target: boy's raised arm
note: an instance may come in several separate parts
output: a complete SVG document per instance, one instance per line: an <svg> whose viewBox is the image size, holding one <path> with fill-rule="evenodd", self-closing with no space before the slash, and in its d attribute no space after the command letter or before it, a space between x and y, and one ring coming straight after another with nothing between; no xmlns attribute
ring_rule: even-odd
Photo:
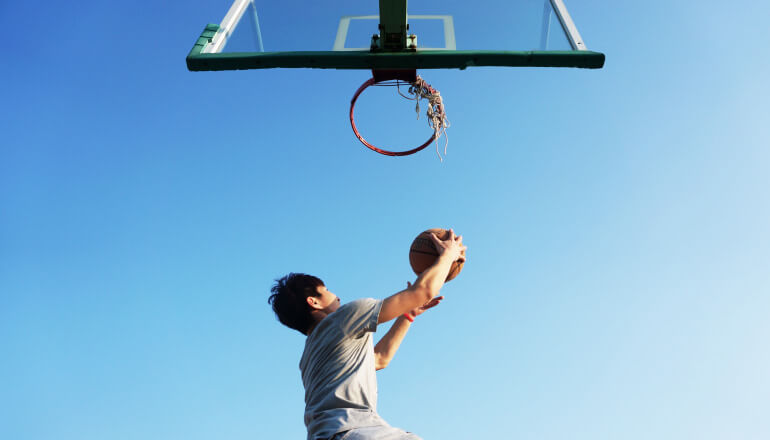
<svg viewBox="0 0 770 440"><path fill-rule="evenodd" d="M431 235L439 255L435 263L421 274L412 286L385 299L379 314L378 323L387 322L427 303L437 296L447 277L453 263L459 260L464 260L463 251L467 248L462 243L462 236L455 236L454 231L450 229L450 237L445 241L441 241L433 233Z"/></svg>

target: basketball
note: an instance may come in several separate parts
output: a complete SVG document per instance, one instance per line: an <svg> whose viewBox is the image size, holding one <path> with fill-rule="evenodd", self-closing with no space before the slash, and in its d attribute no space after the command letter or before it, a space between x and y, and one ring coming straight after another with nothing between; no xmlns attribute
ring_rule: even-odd
<svg viewBox="0 0 770 440"><path fill-rule="evenodd" d="M430 235L431 233L435 234L438 239L443 241L449 239L450 235L449 230L438 228L433 228L420 233L414 240L411 245L409 255L409 262L415 274L419 275L428 268L433 265L438 257L438 252ZM462 269L464 262L455 261L452 265L448 275L445 281L449 281L455 278L459 274Z"/></svg>

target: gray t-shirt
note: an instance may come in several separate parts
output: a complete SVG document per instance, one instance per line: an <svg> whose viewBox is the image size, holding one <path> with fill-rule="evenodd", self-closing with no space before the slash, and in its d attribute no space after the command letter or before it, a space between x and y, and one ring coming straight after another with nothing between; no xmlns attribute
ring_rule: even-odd
<svg viewBox="0 0 770 440"><path fill-rule="evenodd" d="M308 432L307 440L326 439L339 432L361 427L389 425L376 413L377 397L377 387L372 333L376 328L382 301L373 299L360 299L344 305L321 321L307 338L300 365L305 393L306 406L304 419Z"/></svg>

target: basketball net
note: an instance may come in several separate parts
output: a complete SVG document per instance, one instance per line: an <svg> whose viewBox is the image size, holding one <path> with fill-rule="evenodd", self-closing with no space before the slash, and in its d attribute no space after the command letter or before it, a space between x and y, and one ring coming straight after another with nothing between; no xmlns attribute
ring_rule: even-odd
<svg viewBox="0 0 770 440"><path fill-rule="evenodd" d="M414 100L416 104L415 109L418 120L420 116L420 100L425 98L428 102L428 107L426 113L429 126L433 129L437 155L443 163L443 158L439 150L439 146L438 139L443 135L445 138L444 155L447 155L448 138L446 131L450 124L445 112L441 95L438 91L434 89L418 75L415 82L411 84L407 92L412 96L405 95L401 92L400 87L397 82L397 90L400 96L410 100Z"/></svg>
<svg viewBox="0 0 770 440"><path fill-rule="evenodd" d="M368 148L383 155L392 156L407 156L422 150L432 143L436 142L436 151L439 158L443 163L443 158L439 150L438 138L443 134L445 138L444 155L447 155L448 137L445 130L449 127L449 122L446 116L442 98L439 92L417 75L415 71L379 71L373 70L373 77L362 84L352 97L351 101L349 115L351 126L356 137ZM379 148L366 141L359 132L355 124L354 111L356 102L361 93L370 86L396 86L399 94L405 98L416 102L417 119L419 119L420 107L420 100L428 100L428 107L426 112L428 123L433 132L430 138L418 147L402 151L392 151ZM403 84L411 84L407 92L410 96L404 95L399 87Z"/></svg>

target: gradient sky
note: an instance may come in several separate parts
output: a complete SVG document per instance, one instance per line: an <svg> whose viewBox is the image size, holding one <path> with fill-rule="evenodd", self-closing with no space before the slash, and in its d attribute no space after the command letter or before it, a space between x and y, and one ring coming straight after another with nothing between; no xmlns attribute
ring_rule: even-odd
<svg viewBox="0 0 770 440"><path fill-rule="evenodd" d="M465 270L442 290L447 300L416 321L391 366L379 373L379 412L391 423L429 439L770 439L770 322L770 123L769 6L710 1L604 2L566 1L588 47L608 55L604 70L487 68L422 72L445 98L450 121L448 154L441 164L431 148L409 158L388 158L364 149L352 135L346 114L352 92L369 76L366 72L287 70L192 73L183 60L206 23L220 21L229 1L85 2L1 2L0 18L6 31L0 127L0 438L17 440L304 439L303 392L297 366L305 338L277 323L266 301L272 280L294 270L316 274L344 301L362 297L384 298L413 280L407 257L409 243L422 229L453 226L469 247ZM386 137L416 124L420 143L428 133L407 102L378 89L358 108L368 133ZM385 125L381 114L394 114L394 125Z"/></svg>

